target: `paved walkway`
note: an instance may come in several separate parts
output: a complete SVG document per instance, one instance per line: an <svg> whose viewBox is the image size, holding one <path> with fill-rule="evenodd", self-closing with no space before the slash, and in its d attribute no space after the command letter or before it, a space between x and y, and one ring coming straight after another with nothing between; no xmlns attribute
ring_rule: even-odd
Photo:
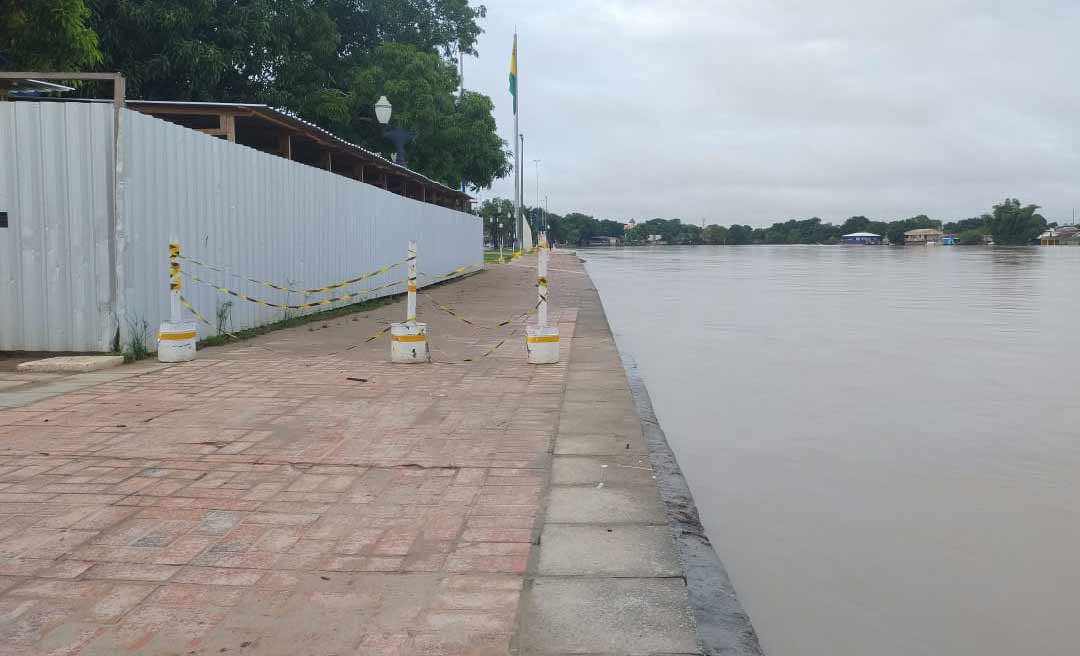
<svg viewBox="0 0 1080 656"><path fill-rule="evenodd" d="M110 377L68 379L72 392L35 396L35 386L24 386L0 408L0 654L396 654L592 654L698 653L683 582L630 397L595 291L575 257L561 254L552 261L553 314L563 332L561 364L538 367L525 365L522 320L502 329L471 326L433 308L432 297L485 327L532 307L534 272L529 258L421 293L420 316L430 324L435 356L431 365L389 365L387 340L364 343L365 338L404 313L400 302L371 312L278 332L227 348L207 349L194 363L164 368L123 368Z"/></svg>

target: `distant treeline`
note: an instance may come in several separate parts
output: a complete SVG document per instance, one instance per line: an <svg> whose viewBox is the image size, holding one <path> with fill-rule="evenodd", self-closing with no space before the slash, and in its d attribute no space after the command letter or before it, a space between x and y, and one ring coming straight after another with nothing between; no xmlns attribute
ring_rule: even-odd
<svg viewBox="0 0 1080 656"><path fill-rule="evenodd" d="M556 244L579 245L587 243L591 237L602 236L624 238L624 225L622 221L606 219L600 220L585 214L574 212L563 215L550 213L545 215L541 208L525 207L524 212L534 233L542 228L546 222L549 241ZM480 216L484 218L485 240L492 244L505 243L508 247L512 242L514 230L513 217L513 202L507 199L495 198L483 202L479 210Z"/></svg>
<svg viewBox="0 0 1080 656"><path fill-rule="evenodd" d="M733 224L729 226L708 225L704 228L678 219L657 218L637 223L629 230L624 230L624 221L602 220L580 213L570 213L564 216L547 214L549 238L558 243L580 246L596 235L622 237L629 244L641 244L657 240L670 244L840 244L842 235L857 232L870 232L881 235L893 243L903 243L905 231L923 228L936 228L957 236L960 244L980 244L988 234L996 244L1021 245L1033 243L1050 224L1039 214L1037 205L1022 205L1018 199L1007 199L985 214L957 221L943 222L923 215L892 221L876 221L863 216L853 216L840 225L824 222L817 217L776 223L766 228L753 228L747 225ZM502 237L509 239L513 232L512 203L505 199L494 199L483 202L479 214L485 218L485 233L491 242L499 237L498 221L503 222ZM543 225L544 216L540 208L526 208L525 212L534 230Z"/></svg>

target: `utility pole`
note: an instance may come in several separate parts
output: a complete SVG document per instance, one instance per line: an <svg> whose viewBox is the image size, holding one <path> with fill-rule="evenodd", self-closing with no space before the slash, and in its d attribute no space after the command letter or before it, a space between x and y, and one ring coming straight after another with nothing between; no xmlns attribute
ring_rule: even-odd
<svg viewBox="0 0 1080 656"><path fill-rule="evenodd" d="M535 165L536 179L536 206L540 208L540 196L539 192L540 188L540 172L539 165L541 161L540 159L534 159L533 161Z"/></svg>

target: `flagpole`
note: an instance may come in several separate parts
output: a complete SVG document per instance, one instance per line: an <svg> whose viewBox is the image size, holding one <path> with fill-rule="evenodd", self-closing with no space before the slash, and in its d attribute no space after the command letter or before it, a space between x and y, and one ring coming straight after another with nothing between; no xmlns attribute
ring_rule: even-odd
<svg viewBox="0 0 1080 656"><path fill-rule="evenodd" d="M520 167L520 141L518 135L519 131L518 124L518 115L515 110L514 119L515 173L515 196L514 201L515 223L515 239L518 249L522 242L521 201L520 186L521 188Z"/></svg>
<svg viewBox="0 0 1080 656"><path fill-rule="evenodd" d="M517 81L517 34L515 29L513 46L514 104L514 138L515 160L515 236L517 243L517 249L521 249L523 242L522 211L521 205L523 180L520 175L521 167L521 154L519 132L519 96L520 90Z"/></svg>

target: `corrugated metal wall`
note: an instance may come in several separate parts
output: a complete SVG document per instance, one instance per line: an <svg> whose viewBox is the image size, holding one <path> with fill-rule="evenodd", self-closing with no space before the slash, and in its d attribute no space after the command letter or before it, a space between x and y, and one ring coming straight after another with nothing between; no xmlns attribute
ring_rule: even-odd
<svg viewBox="0 0 1080 656"><path fill-rule="evenodd" d="M7 212L9 228L0 228L0 350L55 351L101 351L110 349L115 330L110 300L113 287L110 262L114 109L107 104L0 102L0 212Z"/></svg>
<svg viewBox="0 0 1080 656"><path fill-rule="evenodd" d="M167 252L170 233L178 237L183 253L200 261L224 267L237 274L294 288L313 288L348 279L405 258L408 239L418 240L420 270L436 276L463 265L482 265L482 226L479 217L410 199L332 173L224 141L145 115L124 109L121 129L123 148L120 200L126 309L123 331L132 321L145 320L153 331L169 314ZM284 319L284 311L248 303L184 279L184 295L212 322L219 303L233 301L231 328L240 329ZM210 270L193 269L186 261L181 266L225 287L272 302L297 304L371 288L405 277L403 267L355 285L305 299ZM401 285L375 295L404 291ZM212 332L202 325L201 335Z"/></svg>
<svg viewBox="0 0 1080 656"><path fill-rule="evenodd" d="M134 325L145 322L151 337L169 313L167 247L171 235L178 237L184 254L243 276L297 288L313 288L347 279L404 259L408 240L418 240L420 270L435 276L464 265L482 265L482 226L479 217L406 198L334 174L231 143L125 109L121 114L117 234L118 267L110 266L112 106L65 103L0 103L0 143L18 154L5 163L0 156L0 212L8 205L21 209L10 230L0 229L0 350L108 350L118 322L125 344ZM240 329L284 319L284 311L247 303L185 279L184 294L211 322L220 303L233 301L231 329ZM225 287L272 302L294 304L376 287L405 277L403 267L342 290L308 297L280 292L184 262L182 267ZM114 311L109 301L114 269L121 289ZM403 291L403 284L375 295ZM201 325L201 336L214 332Z"/></svg>

